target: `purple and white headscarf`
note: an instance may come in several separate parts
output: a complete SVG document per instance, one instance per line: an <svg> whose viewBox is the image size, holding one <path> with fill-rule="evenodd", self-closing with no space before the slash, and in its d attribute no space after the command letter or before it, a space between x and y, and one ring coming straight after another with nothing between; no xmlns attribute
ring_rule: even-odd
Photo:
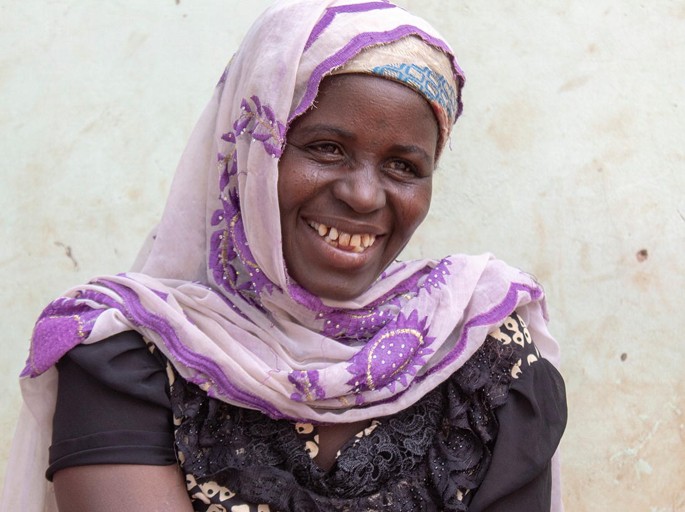
<svg viewBox="0 0 685 512"><path fill-rule="evenodd" d="M389 415L405 409L448 378L480 347L486 336L516 309L527 324L542 355L557 364L559 348L547 331L542 289L530 276L489 256L452 255L442 259L393 262L370 288L354 301L338 302L315 297L289 278L283 261L277 189L278 164L290 122L313 106L321 79L337 71L368 48L412 36L446 57L453 76L427 73L445 88L432 96L422 93L435 108L443 144L461 110L460 91L464 79L449 47L429 24L386 1L332 0L279 0L257 20L224 72L182 155L162 219L136 265L136 272L101 277L70 290L47 307L35 326L29 360L22 375L26 401L45 444L45 426L40 418L49 418L54 404L54 363L77 343L97 343L121 331L135 329L166 355L181 376L220 400L264 412L271 417L327 423L343 423ZM387 62L390 72L400 73L403 65L422 70L422 62Z"/></svg>

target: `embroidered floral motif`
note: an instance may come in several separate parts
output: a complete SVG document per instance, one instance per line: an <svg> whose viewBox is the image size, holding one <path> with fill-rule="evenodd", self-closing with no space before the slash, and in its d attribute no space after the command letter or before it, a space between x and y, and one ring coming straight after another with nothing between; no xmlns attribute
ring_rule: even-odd
<svg viewBox="0 0 685 512"><path fill-rule="evenodd" d="M63 297L54 301L43 311L34 328L32 339L41 342L42 350L38 351L32 348L26 366L21 375L37 376L45 371L66 352L85 339L90 333L97 319L104 310L73 298ZM50 340L44 344L43 340Z"/></svg>
<svg viewBox="0 0 685 512"><path fill-rule="evenodd" d="M212 219L212 225L218 225L222 224L226 227L211 234L209 257L214 280L224 290L232 294L238 293L248 300L257 307L262 307L257 296L266 291L271 292L274 286L263 273L255 261L246 238L239 208L238 197L236 190L231 190L223 203L224 209L214 212Z"/></svg>
<svg viewBox="0 0 685 512"><path fill-rule="evenodd" d="M295 385L298 391L291 395L291 399L299 402L319 400L325 398L325 392L323 388L318 385L319 379L319 372L315 370L311 370L307 371L299 371L291 372L288 377L288 380Z"/></svg>
<svg viewBox="0 0 685 512"><path fill-rule="evenodd" d="M250 100L244 99L241 102L241 106L242 114L233 124L234 133L240 136L246 133L250 134L254 140L262 142L264 148L269 154L275 158L279 158L282 154L286 131L285 125L276 119L274 112L268 105L263 105L257 96L251 96Z"/></svg>
<svg viewBox="0 0 685 512"><path fill-rule="evenodd" d="M353 376L347 383L354 387L354 393L377 389L387 385L393 392L397 381L406 387L412 377L416 375L417 368L426 363L426 357L433 352L429 347L434 339L427 336L426 318L419 320L417 311L413 311L407 318L401 313L350 360L351 364L347 369Z"/></svg>
<svg viewBox="0 0 685 512"><path fill-rule="evenodd" d="M226 292L240 295L255 306L261 308L259 297L262 293L273 291L273 284L266 277L256 263L248 244L242 220L236 178L238 171L236 143L239 137L246 135L252 137L253 141L261 142L266 152L274 158L280 157L285 139L286 129L284 124L277 120L273 110L267 105L263 104L257 96L241 100L241 115L233 122L232 130L222 134L221 139L225 144L225 149L217 155L219 175L219 187L222 209L215 211L212 216L211 225L218 228L210 236L209 264L215 283Z"/></svg>
<svg viewBox="0 0 685 512"><path fill-rule="evenodd" d="M423 287L430 294L433 290L437 289L446 284L446 277L451 274L448 267L453 264L448 258L444 258L438 263L428 275L423 282Z"/></svg>

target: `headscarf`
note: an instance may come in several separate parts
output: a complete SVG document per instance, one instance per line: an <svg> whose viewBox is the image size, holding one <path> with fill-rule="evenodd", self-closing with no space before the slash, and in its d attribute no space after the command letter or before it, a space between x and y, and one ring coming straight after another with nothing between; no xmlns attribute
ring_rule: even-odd
<svg viewBox="0 0 685 512"><path fill-rule="evenodd" d="M49 428L39 423L51 417L54 406L54 363L78 343L96 343L124 330L137 330L164 353L181 377L201 387L210 396L235 405L260 410L271 417L327 423L343 423L389 415L407 408L454 373L481 345L487 335L515 310L522 316L543 356L557 363L558 347L546 329L543 290L530 276L489 256L452 255L441 259L392 263L364 294L351 301L333 301L314 296L289 278L283 261L277 189L278 165L290 123L313 105L322 78L339 72L366 72L402 82L424 96L434 108L442 146L461 110L463 75L448 45L425 21L386 1L332 0L285 0L277 2L256 21L224 72L183 153L161 221L137 260L135 272L101 277L71 289L44 310L34 329L29 360L22 374L24 393L41 444L49 441ZM387 61L378 66L376 53L369 61L364 53L375 47L388 49ZM408 42L412 52L392 52Z"/></svg>

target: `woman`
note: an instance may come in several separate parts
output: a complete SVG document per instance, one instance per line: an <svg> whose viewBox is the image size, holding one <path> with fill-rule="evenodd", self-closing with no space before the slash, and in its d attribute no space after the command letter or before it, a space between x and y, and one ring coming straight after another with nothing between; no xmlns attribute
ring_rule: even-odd
<svg viewBox="0 0 685 512"><path fill-rule="evenodd" d="M17 510L105 510L223 511L228 510L481 510L534 511L560 508L557 483L552 490L552 459L565 425L563 382L554 367L558 348L545 327L542 289L529 276L486 255L398 263L394 260L428 212L432 174L460 111L463 76L448 46L427 23L386 2L300 0L276 2L254 25L222 77L183 154L163 217L132 273L103 277L71 290L47 307L37 322L22 385L26 400L11 466L18 477L9 480L5 503ZM45 470L55 485L40 486Z"/></svg>

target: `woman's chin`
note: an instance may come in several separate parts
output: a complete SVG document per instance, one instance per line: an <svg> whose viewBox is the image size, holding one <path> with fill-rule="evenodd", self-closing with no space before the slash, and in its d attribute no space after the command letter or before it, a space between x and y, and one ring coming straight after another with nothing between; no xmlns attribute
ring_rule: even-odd
<svg viewBox="0 0 685 512"><path fill-rule="evenodd" d="M306 278L299 280L295 278L299 285L310 293L324 300L343 302L354 300L366 292L375 280L375 278L356 278L343 275L329 276L325 280L317 279L313 279L310 275Z"/></svg>

